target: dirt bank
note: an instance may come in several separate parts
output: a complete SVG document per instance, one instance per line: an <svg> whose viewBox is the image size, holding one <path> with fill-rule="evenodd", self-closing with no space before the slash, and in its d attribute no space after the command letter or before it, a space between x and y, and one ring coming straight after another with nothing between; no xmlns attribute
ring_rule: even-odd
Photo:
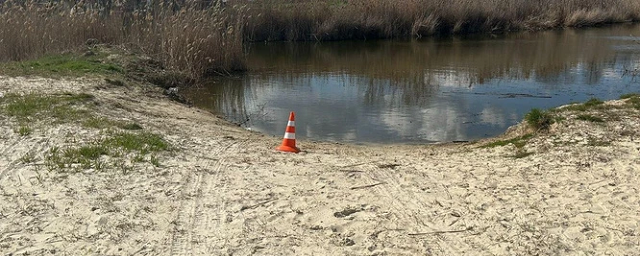
<svg viewBox="0 0 640 256"><path fill-rule="evenodd" d="M282 139L246 131L205 112L169 101L155 88L111 85L101 80L59 80L12 78L0 78L0 93L5 97L29 92L53 95L92 95L80 105L73 105L71 109L86 107L91 115L113 123L135 123L151 134L159 134L172 148L149 155L142 153L104 153L89 164L51 165L52 157L58 149L68 153L80 145L97 145L123 129L118 126L95 128L60 119L30 119L28 125L6 112L0 115L0 252L4 255L430 255L566 255L636 255L640 246L640 143L637 138L640 127L640 110L625 107L625 101L606 102L601 109L584 113L602 118L603 122L588 122L574 111L559 111L560 121L551 127L551 132L499 145L484 141L466 144L409 146L360 146L298 141L302 154L286 154L273 151Z"/></svg>

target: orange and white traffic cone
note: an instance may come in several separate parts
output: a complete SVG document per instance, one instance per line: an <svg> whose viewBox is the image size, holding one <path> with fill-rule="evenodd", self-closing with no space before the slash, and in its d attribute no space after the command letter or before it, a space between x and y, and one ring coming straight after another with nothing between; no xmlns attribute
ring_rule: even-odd
<svg viewBox="0 0 640 256"><path fill-rule="evenodd" d="M300 149L296 147L295 134L295 117L294 112L291 112L289 118L289 119L281 146L277 147L277 150L285 152L299 153Z"/></svg>

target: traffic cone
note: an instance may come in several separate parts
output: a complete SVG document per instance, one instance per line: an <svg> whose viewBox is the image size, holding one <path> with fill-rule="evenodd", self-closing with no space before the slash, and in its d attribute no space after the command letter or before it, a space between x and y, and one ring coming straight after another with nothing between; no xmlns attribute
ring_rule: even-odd
<svg viewBox="0 0 640 256"><path fill-rule="evenodd" d="M281 146L277 147L277 150L285 152L289 152L296 153L300 152L300 149L296 147L295 136L295 117L294 112L291 112L289 118L289 119Z"/></svg>

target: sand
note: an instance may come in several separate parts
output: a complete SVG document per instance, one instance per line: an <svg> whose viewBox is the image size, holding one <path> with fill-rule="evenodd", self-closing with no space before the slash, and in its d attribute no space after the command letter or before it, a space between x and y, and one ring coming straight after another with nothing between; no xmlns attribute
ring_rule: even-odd
<svg viewBox="0 0 640 256"><path fill-rule="evenodd" d="M156 89L149 87L114 87L98 79L49 79L0 77L0 94L34 92L42 93L83 92L96 96L99 116L137 122L147 129L164 136L177 149L161 154L159 168L147 162L138 163L124 162L129 171L113 167L69 172L49 171L44 165L44 157L50 149L93 140L101 132L73 124L44 124L28 136L20 136L15 130L17 120L0 114L0 255L640 255L640 249L640 111L634 111L601 124L578 121L571 116L547 133L535 136L524 148L532 155L516 159L514 144L490 148L479 147L492 140L461 144L425 145L355 145L297 140L302 153L294 154L275 152L282 138L263 135L234 126L207 112L169 101ZM520 124L503 137L513 137L527 128ZM26 163L20 159L28 153L36 157L35 161ZM623 104L620 100L605 104Z"/></svg>

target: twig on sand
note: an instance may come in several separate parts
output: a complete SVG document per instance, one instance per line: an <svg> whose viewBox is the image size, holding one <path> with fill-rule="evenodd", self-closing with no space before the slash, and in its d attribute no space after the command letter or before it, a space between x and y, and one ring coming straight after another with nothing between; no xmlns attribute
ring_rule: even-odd
<svg viewBox="0 0 640 256"><path fill-rule="evenodd" d="M253 209L266 204L270 202L275 201L275 199L271 199L252 205L246 206L242 206L240 210L241 211L243 211L249 209Z"/></svg>
<svg viewBox="0 0 640 256"><path fill-rule="evenodd" d="M372 163L374 162L362 162L364 163L359 163L343 166L337 166L342 169L342 168L346 168L358 166Z"/></svg>
<svg viewBox="0 0 640 256"><path fill-rule="evenodd" d="M410 236L431 235L437 234L452 233L459 233L473 230L473 227L467 227L466 229L462 230L452 230L438 231L428 232L412 233L407 234Z"/></svg>
<svg viewBox="0 0 640 256"><path fill-rule="evenodd" d="M130 255L132 256L137 254L146 249L147 249L147 245L146 244L144 245L139 249L131 254Z"/></svg>
<svg viewBox="0 0 640 256"><path fill-rule="evenodd" d="M339 170L340 172L351 173L361 173L365 171L357 170L349 169L347 170Z"/></svg>
<svg viewBox="0 0 640 256"><path fill-rule="evenodd" d="M368 188L384 184L387 182L380 182L378 183L367 185L351 187L350 189L352 190Z"/></svg>

